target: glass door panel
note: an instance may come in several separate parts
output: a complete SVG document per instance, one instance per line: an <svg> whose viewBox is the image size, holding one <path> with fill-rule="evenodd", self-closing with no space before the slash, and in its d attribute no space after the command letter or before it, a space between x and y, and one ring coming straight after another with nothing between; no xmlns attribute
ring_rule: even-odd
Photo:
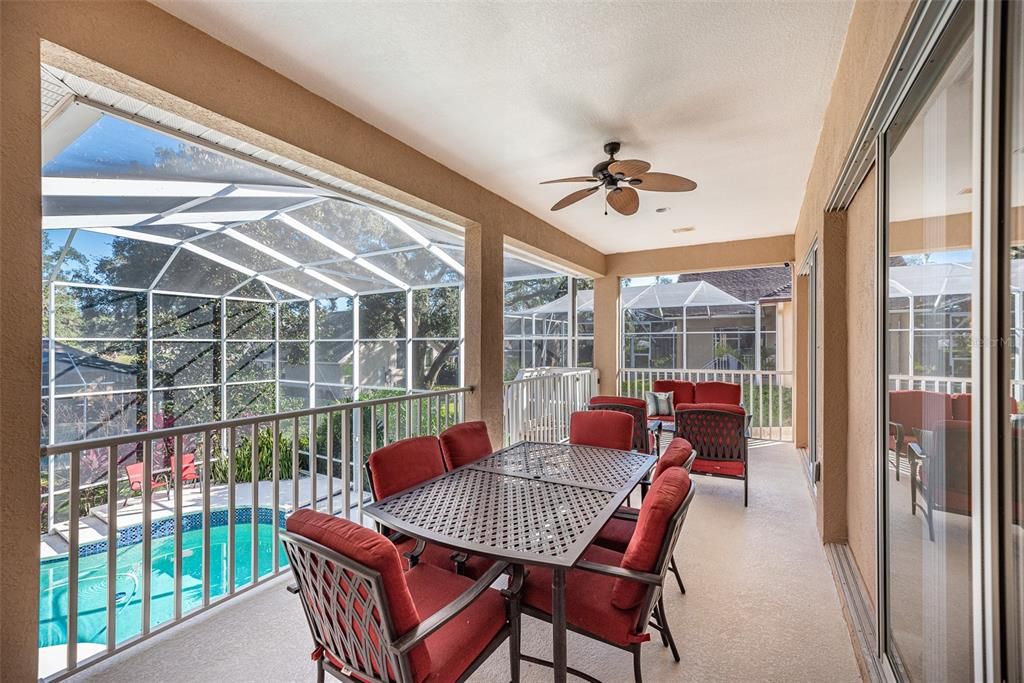
<svg viewBox="0 0 1024 683"><path fill-rule="evenodd" d="M1004 474L1004 510L1007 547L1006 606L1007 633L1004 639L1007 645L1007 680L1024 680L1024 541L1024 418L1016 414L1024 403L1024 99L1024 4L1011 2L1008 6L1009 25L1007 97L1010 104L1006 132L1008 138L1007 187L1009 198L1008 235L1009 282L1008 321L1009 361L1010 461L1002 470Z"/></svg>
<svg viewBox="0 0 1024 683"><path fill-rule="evenodd" d="M978 326L970 298L977 269L972 241L972 161L975 142L972 132L973 42L966 27L955 21L934 56L933 67L925 72L886 133L887 167L886 313L884 322L887 394L884 435L888 435L884 486L886 652L898 676L905 681L970 681L972 672L971 575L972 564L971 436L975 428L971 413L972 334Z"/></svg>

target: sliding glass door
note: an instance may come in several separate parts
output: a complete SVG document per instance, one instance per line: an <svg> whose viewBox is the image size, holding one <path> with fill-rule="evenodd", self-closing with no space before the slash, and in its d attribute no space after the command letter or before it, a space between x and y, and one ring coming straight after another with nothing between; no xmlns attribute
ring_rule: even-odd
<svg viewBox="0 0 1024 683"><path fill-rule="evenodd" d="M971 18L966 11L947 28L924 69L884 134L884 225L882 250L886 312L883 323L885 408L881 433L886 439L880 479L884 536L885 654L898 677L905 681L971 681L973 663L972 602L972 549L976 543L972 521L972 440L978 424L972 415L974 356L972 340L977 330L977 313L973 295L978 253L973 237L972 164L978 143L974 123L974 44Z"/></svg>

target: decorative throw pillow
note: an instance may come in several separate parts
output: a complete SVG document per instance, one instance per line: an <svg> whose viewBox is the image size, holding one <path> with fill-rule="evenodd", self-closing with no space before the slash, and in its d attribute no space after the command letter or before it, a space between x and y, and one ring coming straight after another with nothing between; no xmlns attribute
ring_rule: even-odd
<svg viewBox="0 0 1024 683"><path fill-rule="evenodd" d="M649 416L665 416L673 414L673 392L645 392L645 398L647 405L647 411Z"/></svg>

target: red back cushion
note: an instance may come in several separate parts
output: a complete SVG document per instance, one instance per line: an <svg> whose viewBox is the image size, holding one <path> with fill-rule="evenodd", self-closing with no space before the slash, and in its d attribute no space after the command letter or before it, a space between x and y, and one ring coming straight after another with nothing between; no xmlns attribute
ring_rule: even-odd
<svg viewBox="0 0 1024 683"><path fill-rule="evenodd" d="M676 380L656 380L653 384L653 391L661 393L668 392L673 392L673 405L680 403L692 403L694 400L695 386L692 382Z"/></svg>
<svg viewBox="0 0 1024 683"><path fill-rule="evenodd" d="M433 436L425 436L405 439L376 450L370 455L369 464L372 477L372 485L375 499L380 500L398 492L405 490L444 473L444 465L439 440Z"/></svg>
<svg viewBox="0 0 1024 683"><path fill-rule="evenodd" d="M716 410L741 415L746 415L745 409L741 406L729 403L692 403L690 404L681 404L676 406L676 411L689 410Z"/></svg>
<svg viewBox="0 0 1024 683"><path fill-rule="evenodd" d="M570 421L570 443L580 445L586 445L623 450L629 450L632 443L634 420L630 415L622 412L599 410L573 412Z"/></svg>
<svg viewBox="0 0 1024 683"><path fill-rule="evenodd" d="M450 470L474 462L487 455L491 454L493 450L487 428L486 423L482 421L473 421L458 424L442 432L439 437L440 444L445 466Z"/></svg>
<svg viewBox="0 0 1024 683"><path fill-rule="evenodd" d="M681 437L675 437L671 442L659 459L653 475L652 480L656 480L659 476L672 467L683 467L693 450L692 446L689 441Z"/></svg>
<svg viewBox="0 0 1024 683"><path fill-rule="evenodd" d="M732 383L711 381L712 382L697 382L695 390L695 403L712 403L740 405L742 398L741 388L739 384Z"/></svg>
<svg viewBox="0 0 1024 683"><path fill-rule="evenodd" d="M646 572L654 571L666 539L670 520L685 500L691 486L689 474L680 466L667 470L655 480L641 505L636 528L621 561L621 567ZM612 603L615 608L627 610L638 606L648 589L648 585L624 579L616 579L612 594Z"/></svg>
<svg viewBox="0 0 1024 683"><path fill-rule="evenodd" d="M951 395L951 416L953 420L962 421L969 421L971 418L971 394L967 393L961 393Z"/></svg>
<svg viewBox="0 0 1024 683"><path fill-rule="evenodd" d="M401 559L397 549L386 537L351 521L307 509L301 509L289 516L286 523L287 530L326 547L380 574L382 590L387 601L395 637L402 635L419 624L420 619L406 581ZM417 675L415 680L420 680L431 667L430 655L424 643L410 652L410 662ZM357 615L349 615L346 626L349 630L356 623ZM345 656L345 652L332 654Z"/></svg>
<svg viewBox="0 0 1024 683"><path fill-rule="evenodd" d="M930 430L939 421L952 419L952 397L947 394L936 392L916 390L898 390L889 392L890 406L890 421L903 425L905 435L913 435L913 429L923 429Z"/></svg>

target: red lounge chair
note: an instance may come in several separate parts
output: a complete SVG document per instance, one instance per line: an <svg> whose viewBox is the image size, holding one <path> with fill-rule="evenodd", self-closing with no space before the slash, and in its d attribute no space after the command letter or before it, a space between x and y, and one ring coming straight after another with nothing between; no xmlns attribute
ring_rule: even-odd
<svg viewBox="0 0 1024 683"><path fill-rule="evenodd" d="M477 582L423 563L404 571L397 548L386 538L353 522L310 510L300 510L290 516L281 537L297 584L288 590L299 595L312 634L318 681L323 681L325 671L344 682L391 681L406 683L464 681L506 638L510 638L510 668L512 681L519 681L519 612L517 592L504 595L490 587L509 566L504 563L495 564Z"/></svg>
<svg viewBox="0 0 1024 683"><path fill-rule="evenodd" d="M129 464L125 467L131 491L142 494L144 481L144 463ZM152 476L150 483L150 490L165 489L168 499L170 496L170 492L167 481L163 476ZM130 497L126 496L122 507L126 506Z"/></svg>
<svg viewBox="0 0 1024 683"><path fill-rule="evenodd" d="M931 430L934 425L940 421L953 419L953 411L952 396L943 393L919 390L895 390L889 392L889 401L890 443L896 459L896 480L900 479L900 462L902 456L906 456L912 470L914 453L908 448L908 444L916 442L916 430Z"/></svg>
<svg viewBox="0 0 1024 683"><path fill-rule="evenodd" d="M440 434L439 438L444 464L449 471L461 466L474 462L493 453L493 450L485 421L473 421L459 424L449 428Z"/></svg>
<svg viewBox="0 0 1024 683"><path fill-rule="evenodd" d="M584 445L622 450L630 450L633 442L634 426L634 420L629 414L607 410L574 411L570 418L570 432L569 443L577 445Z"/></svg>
<svg viewBox="0 0 1024 683"><path fill-rule="evenodd" d="M666 619L661 594L671 556L694 492L689 476L683 468L675 467L665 472L655 480L640 509L635 533L623 555L599 546L590 546L574 569L567 572L565 593L567 625L573 631L632 653L636 683L642 682L640 650L642 644L650 639L647 627L652 626L660 632L663 644L670 648L677 663L679 656ZM550 568L531 566L527 575L523 596L523 612L542 620L551 621L552 607L552 576ZM524 660L549 666L549 662L523 655ZM594 680L573 670L569 670L582 678Z"/></svg>
<svg viewBox="0 0 1024 683"><path fill-rule="evenodd" d="M658 454L660 437L662 430L662 423L658 421L650 421L647 412L647 404L645 400L635 398L616 396L595 396L590 399L588 410L608 410L622 412L631 416L634 421L631 449L641 453Z"/></svg>
<svg viewBox="0 0 1024 683"><path fill-rule="evenodd" d="M423 436L404 439L374 451L368 461L371 487L375 500L380 500L428 481L445 473L439 438L431 436ZM424 544L400 535L391 535L399 550L412 566L422 562L450 571L476 578L483 575L493 564L492 560L478 556L467 556L433 544Z"/></svg>
<svg viewBox="0 0 1024 683"><path fill-rule="evenodd" d="M737 404L702 404L680 405L676 407L676 434L690 442L697 455L692 467L694 473L737 479L744 481L744 506L748 506L748 454L746 424L746 411Z"/></svg>
<svg viewBox="0 0 1024 683"><path fill-rule="evenodd" d="M593 543L617 552L624 553L635 532L638 509L626 506L622 506L613 518L608 521L598 534ZM689 472L696 457L692 447L684 438L675 437L660 458L650 482L641 482L642 497L645 497L650 485L661 475L671 467L681 467ZM669 570L673 573L682 594L687 593L674 557L670 561Z"/></svg>
<svg viewBox="0 0 1024 683"><path fill-rule="evenodd" d="M182 455L181 481L183 484L192 483L201 483L201 479L197 470L194 453L187 453ZM173 479L175 475L176 469L175 457L171 455L169 464L170 470L170 475Z"/></svg>

